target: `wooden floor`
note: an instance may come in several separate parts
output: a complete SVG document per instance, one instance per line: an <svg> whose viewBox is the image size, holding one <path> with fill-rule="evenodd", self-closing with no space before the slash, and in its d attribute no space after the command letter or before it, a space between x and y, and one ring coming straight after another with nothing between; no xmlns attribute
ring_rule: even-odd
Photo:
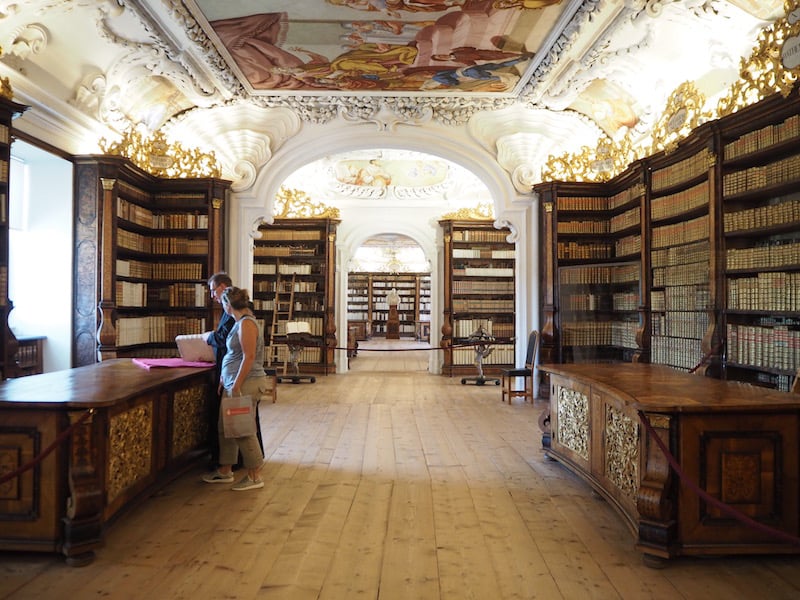
<svg viewBox="0 0 800 600"><path fill-rule="evenodd" d="M201 482L202 468L196 469L124 516L108 533L106 543L90 566L71 569L59 556L0 554L0 599L46 598L249 599L410 599L487 600L521 598L564 599L800 599L800 557L680 558L660 571L645 567L621 518L578 479L543 455L537 421L541 407L519 402L502 404L499 387L460 385L460 379L427 374L426 344L383 341L363 344L350 373L317 377L316 383L281 384L277 403L261 407L267 459L264 489L238 493Z"/></svg>

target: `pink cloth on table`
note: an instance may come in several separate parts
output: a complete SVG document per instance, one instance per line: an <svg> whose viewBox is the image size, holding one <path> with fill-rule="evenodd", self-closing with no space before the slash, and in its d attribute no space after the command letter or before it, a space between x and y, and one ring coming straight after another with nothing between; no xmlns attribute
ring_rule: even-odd
<svg viewBox="0 0 800 600"><path fill-rule="evenodd" d="M155 368L190 367L212 367L216 364L212 362L188 361L181 358L156 358L152 359L140 358L133 358L132 362L137 365L148 370Z"/></svg>

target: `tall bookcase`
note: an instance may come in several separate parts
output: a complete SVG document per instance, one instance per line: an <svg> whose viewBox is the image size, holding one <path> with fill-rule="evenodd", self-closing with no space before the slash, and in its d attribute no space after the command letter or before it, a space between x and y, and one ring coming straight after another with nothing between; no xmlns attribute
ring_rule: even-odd
<svg viewBox="0 0 800 600"><path fill-rule="evenodd" d="M2 354L0 358L0 367L3 379L15 377L19 374L19 370L16 357L18 346L17 340L8 325L9 315L14 306L8 296L9 240L9 205L10 159L13 130L12 121L23 112L29 108L0 95L0 311L2 322L0 329L2 337Z"/></svg>
<svg viewBox="0 0 800 600"><path fill-rule="evenodd" d="M800 366L800 143L800 99L796 89L786 97L777 94L719 120L701 125L677 147L639 161L609 184L555 183L539 184L535 189L542 201L542 233L547 242L541 256L543 333L542 362L565 362L578 359L570 349L568 328L575 303L594 303L590 308L599 306L600 299L592 300L594 282L564 288L563 274L579 279L589 273L578 270L583 244L600 254L609 252L608 246L592 247L585 239L608 226L609 245L614 239L613 219L629 212L614 213L614 198L628 188L631 192L630 215L634 215L635 196L641 203L641 220L623 235L641 239L640 322L633 354L607 355L602 340L590 343L587 359L637 360L663 364L680 369L789 391ZM599 206L607 199L609 208L577 207L575 213L563 211L565 199L593 198ZM620 259L615 253L611 259L586 258L581 268L595 268L585 263ZM577 226L594 228L588 233L574 234Z"/></svg>
<svg viewBox="0 0 800 600"><path fill-rule="evenodd" d="M400 298L398 306L400 337L423 339L422 324L430 321L431 299L431 284L430 273L394 273L372 272L354 272L348 274L348 323L365 332L357 339L365 339L372 336L382 337L386 335L386 324L389 312L389 307L386 297L392 288L396 290Z"/></svg>
<svg viewBox="0 0 800 600"><path fill-rule="evenodd" d="M491 354L482 360L485 374L497 374L501 369L514 364L515 308L515 245L507 241L510 231L506 228L497 230L491 220L466 220L444 219L438 222L443 231L444 271L442 344L444 348L443 373L448 376L470 374L476 370L474 348L469 345L469 338L479 327L496 339Z"/></svg>
<svg viewBox="0 0 800 600"><path fill-rule="evenodd" d="M721 130L722 229L725 250L722 265L726 294L720 299L724 306L724 334L727 340L726 377L785 390L790 389L793 374L800 365L800 185L800 109L794 93L795 102L784 102L774 98L731 119L731 125Z"/></svg>
<svg viewBox="0 0 800 600"><path fill-rule="evenodd" d="M225 204L230 182L212 178L186 179L164 179L151 176L125 158L114 156L80 156L75 158L76 219L75 224L74 365L79 366L110 358L131 357L169 357L178 355L174 340L177 334L198 333L214 328L220 309L212 304L207 289L207 278L224 265Z"/></svg>
<svg viewBox="0 0 800 600"><path fill-rule="evenodd" d="M269 224L262 224L259 228L260 237L254 242L253 271L253 298L256 316L264 321L265 343L268 348L266 360L268 365L285 364L290 359L286 336L286 322L300 320L309 324L310 334L300 353L299 364L302 371L327 374L335 371L334 352L336 345L335 308L335 243L338 220L327 218L280 218Z"/></svg>
<svg viewBox="0 0 800 600"><path fill-rule="evenodd" d="M615 361L641 360L645 350L640 345L642 327L642 207L645 191L641 169L633 169L613 188L597 184L586 185L562 183L547 184L538 188L544 210L542 222L547 243L543 255L543 272L547 283L543 313L541 357L544 362Z"/></svg>

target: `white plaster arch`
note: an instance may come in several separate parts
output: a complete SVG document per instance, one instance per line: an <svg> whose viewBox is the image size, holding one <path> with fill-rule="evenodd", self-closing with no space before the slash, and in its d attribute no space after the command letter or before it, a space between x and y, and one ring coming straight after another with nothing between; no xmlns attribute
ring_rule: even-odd
<svg viewBox="0 0 800 600"><path fill-rule="evenodd" d="M472 172L486 187L492 200L496 223L508 223L517 232L518 256L526 256L533 250L526 235L531 197L520 193L513 184L507 171L501 167L494 156L476 140L460 130L431 125L423 127L401 126L391 132L377 131L373 125L354 126L340 120L325 125L305 124L301 131L286 142L261 169L250 188L234 195L239 199L232 206L231 223L236 223L231 239L247 238L253 223L262 220L270 223L273 218L273 200L285 180L298 169L310 163L334 154L383 148L421 152L452 162ZM381 232L402 233L418 241L431 263L432 285L432 344L439 341L439 318L440 308L437 304L440 295L438 281L441 277L441 246L429 215L413 226L392 223L388 229L384 223L350 232L337 239L337 337L346 336L346 310L347 262L359 243L371 235ZM240 244L234 249L240 253L233 261L238 267L243 281L251 277L252 248L252 243ZM518 329L524 333L528 326L528 307L536 301L536 295L518 298ZM337 372L347 371L346 351L342 350L337 357ZM517 277L529 275L529 268L524 268ZM431 365L431 373L441 372L437 365ZM518 349L517 354L524 353L524 348ZM522 267L525 258L517 263Z"/></svg>

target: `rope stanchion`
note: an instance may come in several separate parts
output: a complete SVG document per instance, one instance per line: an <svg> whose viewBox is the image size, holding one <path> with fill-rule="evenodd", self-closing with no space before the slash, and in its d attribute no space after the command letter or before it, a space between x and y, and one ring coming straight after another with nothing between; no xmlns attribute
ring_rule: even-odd
<svg viewBox="0 0 800 600"><path fill-rule="evenodd" d="M671 467L681 481L688 487L700 498L707 503L713 506L728 516L738 521L747 527L790 544L800 546L800 538L759 522L731 506L710 495L686 475L675 458L653 428L643 411L638 411L639 417L645 428L651 437L656 443Z"/></svg>
<svg viewBox="0 0 800 600"><path fill-rule="evenodd" d="M80 425L85 421L94 413L94 409L89 409L83 414L71 425L59 434L51 444L35 458L22 466L15 470L0 476L0 485L19 476L23 473L33 468L41 462L60 444L73 432L76 427Z"/></svg>

